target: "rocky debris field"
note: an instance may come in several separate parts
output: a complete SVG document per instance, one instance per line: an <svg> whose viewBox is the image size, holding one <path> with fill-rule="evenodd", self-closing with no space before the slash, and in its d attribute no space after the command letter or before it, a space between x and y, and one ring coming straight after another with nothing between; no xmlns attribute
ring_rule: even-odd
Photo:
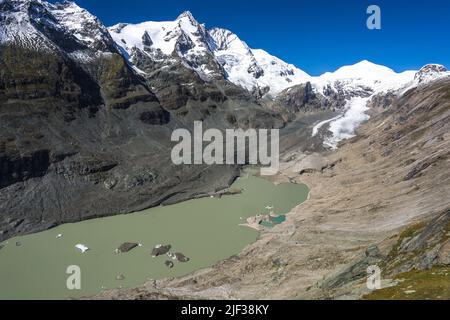
<svg viewBox="0 0 450 320"><path fill-rule="evenodd" d="M311 190L309 199L288 214L286 222L261 232L259 239L236 256L184 277L154 281L132 289L106 291L93 298L98 299L166 299L170 298L193 299L330 299L404 297L448 298L448 292L441 287L450 283L445 273L449 266L448 223L450 204L450 172L449 168L450 132L449 128L450 106L450 81L438 81L428 87L413 89L400 98L393 99L388 108L372 101L371 119L359 129L356 137L340 144L338 151L320 154L325 165L309 170L298 170L298 164L303 162L305 155L291 151L282 165L282 173L272 179L276 182L295 181L306 183ZM380 265L384 289L372 292L365 287L367 267L372 264Z"/></svg>

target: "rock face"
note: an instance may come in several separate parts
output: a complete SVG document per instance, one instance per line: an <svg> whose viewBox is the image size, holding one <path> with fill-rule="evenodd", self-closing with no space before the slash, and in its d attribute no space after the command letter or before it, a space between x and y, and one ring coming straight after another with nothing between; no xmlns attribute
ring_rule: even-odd
<svg viewBox="0 0 450 320"><path fill-rule="evenodd" d="M281 92L271 104L275 109L281 112L286 111L290 113L331 110L336 111L344 109L345 105L347 101L344 95L340 92L333 90L330 85L326 87L323 94L320 93L315 90L309 81L305 84L297 85L289 88Z"/></svg>
<svg viewBox="0 0 450 320"><path fill-rule="evenodd" d="M383 279L399 279L408 277L408 273L414 270L417 272L450 267L450 237L449 233L450 227L450 210L445 210L432 218L412 225L406 228L392 238L370 246L362 256L357 258L342 269L324 279L320 284L323 291L337 295L349 295L353 286L354 294L363 294L375 298L379 296L383 299L382 292L372 291L364 288L367 277L367 268L374 266L381 267ZM433 289L434 285L431 281L425 291L430 298L439 298L439 290ZM388 291L398 292L397 287L400 283L395 281L389 284ZM447 278L447 285L450 283Z"/></svg>
<svg viewBox="0 0 450 320"><path fill-rule="evenodd" d="M444 211L430 220L415 224L405 230L398 236L398 240L382 263L386 266L386 270L389 271L391 276L413 270L428 270L436 266L450 266L450 209Z"/></svg>
<svg viewBox="0 0 450 320"><path fill-rule="evenodd" d="M380 252L378 246L370 246L364 253L360 258L346 266L335 274L333 274L324 279L320 284L322 291L330 291L337 288L356 280L365 279L367 276L367 269L371 266L376 265L380 262L383 257Z"/></svg>
<svg viewBox="0 0 450 320"><path fill-rule="evenodd" d="M328 165L325 159L321 156L317 154L310 154L298 161L293 169L296 172L301 175L307 173L321 172L322 171L328 167Z"/></svg>

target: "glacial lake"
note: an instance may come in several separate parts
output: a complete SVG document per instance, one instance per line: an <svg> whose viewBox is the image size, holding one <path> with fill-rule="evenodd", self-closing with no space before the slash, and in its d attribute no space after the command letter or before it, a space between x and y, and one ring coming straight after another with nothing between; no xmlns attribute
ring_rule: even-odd
<svg viewBox="0 0 450 320"><path fill-rule="evenodd" d="M91 296L105 289L136 286L152 279L182 276L198 269L206 267L239 253L243 248L257 239L258 231L240 225L249 217L262 213L269 213L265 206L273 206L275 214L284 214L306 200L309 191L306 185L285 183L277 186L259 177L250 176L237 179L231 188L244 189L241 194L225 196L218 198L204 198L191 200L169 206L152 208L141 212L91 220L70 224L65 224L44 232L13 238L2 243L3 247L0 251L0 299L64 299ZM171 259L164 255L153 259L150 253L157 244L172 244L172 252L180 252L190 258L188 263L175 262L175 266L170 270L164 262ZM79 266L81 271L81 290L68 290L66 286L67 277L71 276L65 272L70 265ZM127 253L116 254L115 249L125 242L134 242L143 244ZM91 249L84 253L74 247L77 243L87 245ZM125 279L117 280L118 275L123 275Z"/></svg>

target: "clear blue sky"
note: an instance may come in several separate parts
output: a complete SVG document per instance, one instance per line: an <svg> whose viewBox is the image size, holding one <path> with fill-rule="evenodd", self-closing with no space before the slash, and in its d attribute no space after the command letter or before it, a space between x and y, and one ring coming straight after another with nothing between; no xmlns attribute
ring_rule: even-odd
<svg viewBox="0 0 450 320"><path fill-rule="evenodd" d="M405 0L280 0L273 1L233 0L209 1L197 0L74 0L80 5L99 17L107 26L120 22L129 22L133 23L151 20L174 20L182 11L190 10L200 23L205 23L208 28L219 26L232 30L252 48L260 48L314 75L334 70L343 65L352 64L364 59L391 67L395 70L417 69L427 63L441 63L450 68L450 0L409 1ZM366 11L369 4L376 4L380 6L382 14L382 30L367 30L366 25L367 16Z"/></svg>

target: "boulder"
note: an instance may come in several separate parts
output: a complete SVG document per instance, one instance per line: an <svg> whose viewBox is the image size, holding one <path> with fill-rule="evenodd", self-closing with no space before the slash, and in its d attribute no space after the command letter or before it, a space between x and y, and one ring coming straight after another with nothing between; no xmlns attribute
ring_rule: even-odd
<svg viewBox="0 0 450 320"><path fill-rule="evenodd" d="M151 254L153 257L157 257L168 253L170 251L171 247L171 245L160 245L162 244L158 245L153 249Z"/></svg>
<svg viewBox="0 0 450 320"><path fill-rule="evenodd" d="M174 255L177 261L182 262L188 262L190 259L183 254L181 253L175 253Z"/></svg>
<svg viewBox="0 0 450 320"><path fill-rule="evenodd" d="M139 245L140 244L136 243L125 242L118 247L117 251L120 253L125 253L130 251L135 248L139 246Z"/></svg>

